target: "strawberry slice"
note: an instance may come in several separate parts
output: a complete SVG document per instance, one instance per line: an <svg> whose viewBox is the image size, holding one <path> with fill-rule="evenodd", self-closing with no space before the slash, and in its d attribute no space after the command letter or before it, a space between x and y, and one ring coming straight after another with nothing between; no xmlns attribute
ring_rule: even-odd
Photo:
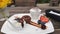
<svg viewBox="0 0 60 34"><path fill-rule="evenodd" d="M41 16L40 19L41 21L46 23L50 20L45 16Z"/></svg>

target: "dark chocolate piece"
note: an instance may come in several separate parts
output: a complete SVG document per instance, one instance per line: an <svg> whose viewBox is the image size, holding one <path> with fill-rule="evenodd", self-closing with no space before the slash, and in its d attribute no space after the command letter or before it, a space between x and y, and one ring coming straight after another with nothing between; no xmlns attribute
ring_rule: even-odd
<svg viewBox="0 0 60 34"><path fill-rule="evenodd" d="M26 15L22 17L26 22L26 23L30 23L31 21L31 17L27 15Z"/></svg>
<svg viewBox="0 0 60 34"><path fill-rule="evenodd" d="M41 29L45 30L46 29L46 25L41 25Z"/></svg>

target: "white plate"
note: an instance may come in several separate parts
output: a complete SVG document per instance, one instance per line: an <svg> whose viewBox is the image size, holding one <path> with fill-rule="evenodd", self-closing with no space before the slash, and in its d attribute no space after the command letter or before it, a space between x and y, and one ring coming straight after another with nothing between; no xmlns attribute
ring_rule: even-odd
<svg viewBox="0 0 60 34"><path fill-rule="evenodd" d="M15 23L14 18L15 20L15 16L21 17L25 15L31 15L29 14L16 14L14 15L7 20L3 25L1 29L1 32L8 34L45 34L54 32L54 28L52 22L50 20L49 22L45 24L48 28L45 30L40 29L42 28L38 28L34 26L27 24L24 25L26 26L22 29L21 27L20 30L17 30L14 26L13 28L13 24L12 26L8 21L8 20L12 22L13 23ZM37 20L33 20L32 18L32 21L37 22Z"/></svg>

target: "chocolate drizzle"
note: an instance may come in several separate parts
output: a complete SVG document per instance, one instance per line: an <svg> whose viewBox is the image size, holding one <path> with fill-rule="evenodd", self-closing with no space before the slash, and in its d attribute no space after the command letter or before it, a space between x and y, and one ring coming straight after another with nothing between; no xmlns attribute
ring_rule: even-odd
<svg viewBox="0 0 60 34"><path fill-rule="evenodd" d="M24 22L22 18L21 18L14 19L18 22L21 23L22 29L24 26Z"/></svg>

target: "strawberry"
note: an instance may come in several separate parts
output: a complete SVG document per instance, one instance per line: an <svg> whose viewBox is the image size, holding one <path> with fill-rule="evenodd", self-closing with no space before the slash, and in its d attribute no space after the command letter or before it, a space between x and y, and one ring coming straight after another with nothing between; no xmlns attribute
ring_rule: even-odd
<svg viewBox="0 0 60 34"><path fill-rule="evenodd" d="M43 16L41 16L40 19L41 21L47 23L49 20L47 17Z"/></svg>

